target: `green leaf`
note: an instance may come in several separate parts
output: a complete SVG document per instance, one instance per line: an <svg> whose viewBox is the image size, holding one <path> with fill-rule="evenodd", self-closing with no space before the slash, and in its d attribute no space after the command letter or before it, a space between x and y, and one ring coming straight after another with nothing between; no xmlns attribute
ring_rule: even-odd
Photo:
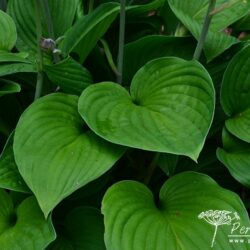
<svg viewBox="0 0 250 250"><path fill-rule="evenodd" d="M187 60L192 59L193 53L195 49L195 44L192 38L186 37L171 37L159 35L152 35L150 36L146 36L133 42L126 44L124 48L124 69L123 73L124 77L123 77L126 82L130 82L133 77L138 70L145 64L150 60L165 56L171 56L180 57Z"/></svg>
<svg viewBox="0 0 250 250"><path fill-rule="evenodd" d="M149 3L143 4L137 4L127 7L127 9L126 13L129 17L133 16L138 18L139 15L149 15L147 14L151 11L154 11L164 5L165 0L152 0L154 1L149 1Z"/></svg>
<svg viewBox="0 0 250 250"><path fill-rule="evenodd" d="M30 63L26 58L28 55L28 53L22 52L18 53L14 53L2 51L0 51L0 63L5 62L17 62Z"/></svg>
<svg viewBox="0 0 250 250"><path fill-rule="evenodd" d="M191 172L184 172L169 179L161 188L159 198L159 202L156 202L150 190L144 185L138 182L132 181L122 181L113 185L106 193L103 199L102 206L102 213L104 214L105 234L105 242L107 250L172 250L180 249L183 250L210 250L213 243L213 249L218 250L249 249L249 243L234 244L229 242L229 234L239 234L239 230L231 232L235 223L239 223L243 226L249 226L250 223L247 212L240 198L234 193L220 187L214 180L207 176L202 174ZM214 239L213 238L216 222L219 226ZM224 214L228 211L227 215Z"/></svg>
<svg viewBox="0 0 250 250"><path fill-rule="evenodd" d="M37 66L34 64L24 63L18 62L16 63L1 63L0 66L0 76L3 76L17 73L21 72L25 72L36 73L37 71Z"/></svg>
<svg viewBox="0 0 250 250"><path fill-rule="evenodd" d="M0 50L6 51L10 51L14 46L16 42L17 36L16 27L14 22L12 18L7 14L1 10L0 11Z"/></svg>
<svg viewBox="0 0 250 250"><path fill-rule="evenodd" d="M14 140L14 152L17 165L20 173L29 187L34 193L46 217L53 208L64 198L76 190L97 178L111 168L124 152L124 148L118 147L107 142L98 137L87 128L77 111L77 104L78 98L75 96L59 93L46 96L33 103L22 115L17 125Z"/></svg>
<svg viewBox="0 0 250 250"><path fill-rule="evenodd" d="M234 2L230 7L224 9L213 16L211 24L205 41L204 50L208 61L210 61L214 58L219 55L234 44L238 42L237 39L224 33L223 30L224 29L247 14L249 11L250 5L250 1L218 0L215 8L220 8L224 4L230 4ZM176 15L181 21L189 30L198 41L208 6L209 0L168 0L171 8Z"/></svg>
<svg viewBox="0 0 250 250"><path fill-rule="evenodd" d="M65 249L65 250L71 249L78 250L106 250L104 243L104 237L103 239L104 232L104 228L103 217L98 209L93 208L89 207L80 207L76 208L68 214L63 225L64 226L63 231L63 236L58 238L47 250L61 250ZM65 247L65 242L67 242L67 249L63 248Z"/></svg>
<svg viewBox="0 0 250 250"><path fill-rule="evenodd" d="M59 86L64 90L69 93L75 94L79 94L88 86L93 82L91 75L87 69L85 68L80 64L71 58L69 56L68 58L56 64L52 65L44 65L44 69L47 75L51 81L55 84Z"/></svg>
<svg viewBox="0 0 250 250"><path fill-rule="evenodd" d="M233 177L237 180L242 184L248 187L250 187L250 176L249 172L250 164L250 144L240 140L232 135L225 129L224 128L222 136L223 142L223 148L218 148L217 151L217 156L220 161L227 167Z"/></svg>
<svg viewBox="0 0 250 250"><path fill-rule="evenodd" d="M9 94L16 93L21 91L21 89L20 85L12 81L8 80L0 79L0 97L4 95Z"/></svg>
<svg viewBox="0 0 250 250"><path fill-rule="evenodd" d="M3 188L19 192L30 192L27 186L23 180L17 168L14 157L13 148L13 133L12 133L7 141L5 146L0 156L0 187Z"/></svg>
<svg viewBox="0 0 250 250"><path fill-rule="evenodd" d="M0 189L0 201L1 199L0 208L0 243L1 249L6 250L13 250L26 249L33 250L44 249L48 244L54 240L56 236L51 222L51 219L45 220L43 215L34 197L30 197L26 199L16 208L14 208L13 202L8 194L4 191Z"/></svg>
<svg viewBox="0 0 250 250"><path fill-rule="evenodd" d="M31 53L36 54L37 48L36 26L35 17L35 9L34 0L8 0L8 12L13 18L16 24L18 36L17 45L16 45L19 51L26 51ZM63 35L71 26L75 15L77 4L77 0L51 0L47 2L49 2L50 12L52 17L55 36L55 38ZM41 10L41 14L43 25L43 29L42 33L43 37L48 37L47 20L42 9Z"/></svg>
<svg viewBox="0 0 250 250"><path fill-rule="evenodd" d="M232 134L245 141L250 143L250 83L249 79L250 55L250 46L247 46L233 57L226 70L223 79L221 89L221 104L225 112L230 118L226 120L226 127Z"/></svg>
<svg viewBox="0 0 250 250"><path fill-rule="evenodd" d="M162 58L151 61L138 71L132 81L129 94L126 89L117 84L110 82L105 82L87 87L83 92L79 100L79 112L90 128L97 134L105 139L114 143L140 149L161 152L185 155L196 160L202 148L212 120L214 109L214 89L211 79L205 69L196 61L188 61L178 58Z"/></svg>
<svg viewBox="0 0 250 250"><path fill-rule="evenodd" d="M94 48L97 42L105 33L115 19L119 11L119 4L113 3L107 3L99 6L92 12L86 16L84 16L78 21L66 32L65 37L63 41L59 46L63 53L67 55L71 52L76 52L79 56L81 64L88 55L90 51Z"/></svg>

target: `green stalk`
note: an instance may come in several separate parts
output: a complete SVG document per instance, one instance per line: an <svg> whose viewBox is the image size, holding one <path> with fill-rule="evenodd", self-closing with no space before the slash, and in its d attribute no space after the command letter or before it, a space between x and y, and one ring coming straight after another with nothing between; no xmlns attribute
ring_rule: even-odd
<svg viewBox="0 0 250 250"><path fill-rule="evenodd" d="M214 10L216 2L216 0L210 0L207 12L204 21L201 33L193 56L193 59L198 60L200 59L201 53L203 48L207 33L208 33L209 26L211 22L212 16L210 13Z"/></svg>
<svg viewBox="0 0 250 250"><path fill-rule="evenodd" d="M119 74L119 73L115 64L113 60L113 58L108 45L106 41L104 39L100 39L101 44L102 43L104 51L105 54L108 62L110 66L110 67L117 77Z"/></svg>
<svg viewBox="0 0 250 250"><path fill-rule="evenodd" d="M35 17L36 25L37 43L37 72L38 70L37 76L37 80L35 93L34 100L38 99L41 95L43 86L43 58L42 51L40 47L40 40L42 36L42 30L41 15L40 11L41 7L40 1L38 0L34 0L35 2Z"/></svg>
<svg viewBox="0 0 250 250"><path fill-rule="evenodd" d="M119 39L118 58L117 67L119 73L117 77L117 82L120 84L122 84L123 76L123 65L124 49L125 35L125 31L126 13L126 0L121 0L120 5L120 20L119 35Z"/></svg>

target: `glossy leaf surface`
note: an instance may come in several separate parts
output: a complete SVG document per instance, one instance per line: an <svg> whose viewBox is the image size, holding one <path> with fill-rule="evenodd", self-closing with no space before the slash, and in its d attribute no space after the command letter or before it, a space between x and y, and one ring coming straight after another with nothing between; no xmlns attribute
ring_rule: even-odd
<svg viewBox="0 0 250 250"><path fill-rule="evenodd" d="M232 227L234 222L239 222L246 226L250 224L247 212L240 198L233 192L223 189L213 180L209 177L205 175L192 172L184 172L169 179L161 188L158 202L156 203L152 193L146 186L138 182L132 181L122 181L113 185L105 194L102 205L102 213L104 214L105 232L105 243L108 250L146 250L191 250L210 249L221 250L249 249L249 243L234 244L230 243L228 235L231 234ZM216 236L217 237L213 238L216 222L218 226ZM224 217L222 214L228 211Z"/></svg>
<svg viewBox="0 0 250 250"><path fill-rule="evenodd" d="M249 78L250 56L250 46L248 46L236 54L233 58L229 64L224 74L221 90L221 103L223 108L225 112L230 118L226 120L226 127L231 133L239 138L244 141L250 143L250 83Z"/></svg>
<svg viewBox="0 0 250 250"><path fill-rule="evenodd" d="M26 199L22 202L15 208L9 195L4 191L0 189L0 201L1 199L0 208L0 245L2 249L7 250L13 250L26 249L33 250L44 249L48 244L54 240L56 236L51 222L51 219L45 220L43 214L40 209L34 197L30 197Z"/></svg>
<svg viewBox="0 0 250 250"><path fill-rule="evenodd" d="M100 176L112 167L122 154L124 149L111 144L98 137L87 128L77 111L77 105L78 97L59 93L49 95L41 98L30 106L22 115L18 123L15 134L14 143L14 149L15 157L20 173L29 187L34 193L46 217L51 210L64 198L74 191Z"/></svg>
<svg viewBox="0 0 250 250"><path fill-rule="evenodd" d="M150 62L140 69L135 76L132 81L129 94L126 89L117 84L110 82L106 82L90 86L84 90L79 100L79 112L91 129L100 136L113 143L146 150L186 155L195 160L196 160L202 148L212 120L214 109L214 91L212 82L206 70L196 61L187 61L177 58L160 58Z"/></svg>

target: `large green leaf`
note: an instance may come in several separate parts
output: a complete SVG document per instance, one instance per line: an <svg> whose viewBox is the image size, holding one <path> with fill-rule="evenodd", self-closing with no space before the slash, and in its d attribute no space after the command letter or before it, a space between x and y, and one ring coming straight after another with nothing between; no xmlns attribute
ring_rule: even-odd
<svg viewBox="0 0 250 250"><path fill-rule="evenodd" d="M110 82L105 82L87 87L83 92L79 100L79 111L82 116L90 128L100 136L113 143L146 150L185 155L196 160L202 148L212 120L214 109L214 89L211 79L205 69L196 61L188 61L178 58L162 58L151 61L139 70L133 79L129 94L126 89L117 84Z"/></svg>
<svg viewBox="0 0 250 250"><path fill-rule="evenodd" d="M1 199L0 208L0 243L1 249L6 250L25 250L23 249L32 250L41 250L45 248L48 244L54 240L56 236L51 222L51 219L45 220L43 215L34 197L30 197L26 199L19 205L15 208L11 199L9 195L4 191L0 189L0 201Z"/></svg>
<svg viewBox="0 0 250 250"><path fill-rule="evenodd" d="M17 28L18 37L17 44L17 48L21 51L26 51L36 53L37 47L36 28L35 13L36 13L35 9L34 0L9 0L8 5L8 12L13 18L16 24ZM77 4L77 0L49 0L49 5L53 23L53 27L56 38L63 35L67 30L71 27L73 19L75 15ZM43 25L43 36L48 38L47 19L44 15L44 12L41 8L41 14Z"/></svg>
<svg viewBox="0 0 250 250"><path fill-rule="evenodd" d="M20 85L12 81L8 80L0 79L0 97L7 94L16 93L21 91L21 89Z"/></svg>
<svg viewBox="0 0 250 250"><path fill-rule="evenodd" d="M68 58L56 64L52 65L45 65L44 68L47 75L51 81L55 84L59 86L64 90L69 93L75 94L79 94L88 86L93 82L91 75L87 69L85 68L80 64L71 58L69 56Z"/></svg>
<svg viewBox="0 0 250 250"><path fill-rule="evenodd" d="M89 53L95 46L97 42L104 34L110 26L115 19L119 11L119 4L113 3L108 3L101 5L97 8L91 13L86 16L84 16L73 25L72 28L67 31L64 39L60 46L61 50L67 55L71 52L74 52L78 54L81 62L87 57Z"/></svg>
<svg viewBox="0 0 250 250"><path fill-rule="evenodd" d="M0 187L3 188L8 189L19 192L29 192L29 190L27 186L24 182L18 171L15 161L14 157L13 148L13 133L12 133L7 141L5 146L0 156Z"/></svg>
<svg viewBox="0 0 250 250"><path fill-rule="evenodd" d="M226 122L226 128L233 134L242 140L250 143L250 80L249 82L250 76L249 70L250 64L250 46L248 46L235 55L225 71L221 89L221 103L223 108L225 112L230 118Z"/></svg>
<svg viewBox="0 0 250 250"><path fill-rule="evenodd" d="M123 153L124 149L111 144L98 137L87 128L77 111L77 104L78 98L75 96L59 93L46 96L33 103L22 115L17 125L14 140L14 152L17 165L22 176L29 187L34 193L45 216L64 198L74 191L100 176L113 166Z"/></svg>
<svg viewBox="0 0 250 250"><path fill-rule="evenodd" d="M48 249L49 250L81 250L106 250L104 243L104 228L103 217L98 209L93 208L89 207L80 207L76 208L68 214L63 224L63 231L62 236L57 239ZM65 241L66 243L67 248L65 248Z"/></svg>
<svg viewBox="0 0 250 250"><path fill-rule="evenodd" d="M237 39L224 33L223 30L231 24L238 20L249 12L250 5L250 1L218 0L215 8L219 8L224 4L229 4L234 2L231 7L225 9L213 16L213 17L205 42L204 49L206 56L209 61L213 59L235 43L237 43ZM171 8L176 15L182 22L190 31L197 40L201 32L202 27L208 6L209 0L168 0Z"/></svg>
<svg viewBox="0 0 250 250"><path fill-rule="evenodd" d="M150 60L165 56L171 56L180 57L188 60L192 58L195 47L194 39L187 37L171 37L159 35L152 35L150 36L146 36L133 42L126 44L124 48L124 66L123 73L124 77L123 77L126 82L130 82L133 77L138 70L145 64Z"/></svg>
<svg viewBox="0 0 250 250"><path fill-rule="evenodd" d="M250 144L240 140L232 135L225 129L224 128L222 137L223 141L223 148L218 148L217 151L217 156L220 161L227 167L233 177L245 186L250 187L250 171L249 173L250 165Z"/></svg>
<svg viewBox="0 0 250 250"><path fill-rule="evenodd" d="M17 36L16 27L14 22L12 18L7 14L1 10L0 11L0 50L4 50L9 51L13 48L16 42Z"/></svg>
<svg viewBox="0 0 250 250"><path fill-rule="evenodd" d="M233 227L236 228L234 223L238 223L242 226L249 226L250 222L244 205L236 194L222 188L212 179L205 175L192 172L186 172L178 175L171 178L162 186L159 197L155 199L149 189L144 185L138 182L132 181L122 181L113 185L106 193L103 199L102 206L102 213L104 214L105 234L105 243L108 250L183 250L210 250L212 245L214 250L250 249L246 239L245 243L232 243L229 241L234 239L229 235L238 235L241 227L233 231ZM244 236L237 238L245 240Z"/></svg>

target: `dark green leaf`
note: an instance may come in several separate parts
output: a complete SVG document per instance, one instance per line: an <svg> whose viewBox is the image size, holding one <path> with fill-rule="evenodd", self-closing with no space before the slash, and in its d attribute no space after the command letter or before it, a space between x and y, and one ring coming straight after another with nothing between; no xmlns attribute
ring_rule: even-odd
<svg viewBox="0 0 250 250"><path fill-rule="evenodd" d="M53 208L64 198L76 190L97 178L111 168L124 152L124 148L118 147L107 142L98 137L87 128L77 111L77 104L78 98L75 96L59 93L46 96L33 103L23 114L18 123L15 134L14 143L14 150L16 162L19 170L22 176L29 187L34 193L46 217Z"/></svg>
<svg viewBox="0 0 250 250"><path fill-rule="evenodd" d="M79 94L88 86L92 83L93 83L92 78L88 70L71 58L69 56L68 58L62 61L57 64L51 65L45 65L44 68L47 75L51 81L55 84L59 86L64 90L69 93L75 94Z"/></svg>
<svg viewBox="0 0 250 250"><path fill-rule="evenodd" d="M104 34L110 26L115 19L119 11L119 5L115 3L108 3L101 5L97 8L91 13L86 16L84 16L78 21L66 32L65 37L60 47L63 52L67 55L71 52L76 52L80 58L80 62L83 62L89 53L95 46L97 42Z"/></svg>
<svg viewBox="0 0 250 250"><path fill-rule="evenodd" d="M214 91L212 82L210 77L204 68L197 61L188 61L178 58L161 58L152 61L147 64L138 71L132 81L129 94L126 89L117 84L110 82L105 82L87 87L83 92L79 100L79 111L83 118L91 129L100 136L107 140L117 144L146 150L185 155L196 160L202 148L212 120L214 109Z"/></svg>
<svg viewBox="0 0 250 250"><path fill-rule="evenodd" d="M8 80L0 79L0 97L4 95L9 94L16 93L21 91L21 89L20 85L12 81Z"/></svg>
<svg viewBox="0 0 250 250"><path fill-rule="evenodd" d="M27 186L24 182L18 171L15 161L14 157L13 148L13 134L11 134L0 156L0 187L3 188L8 189L19 192L29 192L29 190Z"/></svg>
<svg viewBox="0 0 250 250"><path fill-rule="evenodd" d="M9 195L4 191L0 189L0 201L1 199L0 208L0 243L1 249L6 250L18 250L22 249L33 250L44 249L48 244L54 240L56 236L51 222L51 219L45 220L43 215L34 197L30 197L26 199L16 208L14 208L13 203Z"/></svg>

